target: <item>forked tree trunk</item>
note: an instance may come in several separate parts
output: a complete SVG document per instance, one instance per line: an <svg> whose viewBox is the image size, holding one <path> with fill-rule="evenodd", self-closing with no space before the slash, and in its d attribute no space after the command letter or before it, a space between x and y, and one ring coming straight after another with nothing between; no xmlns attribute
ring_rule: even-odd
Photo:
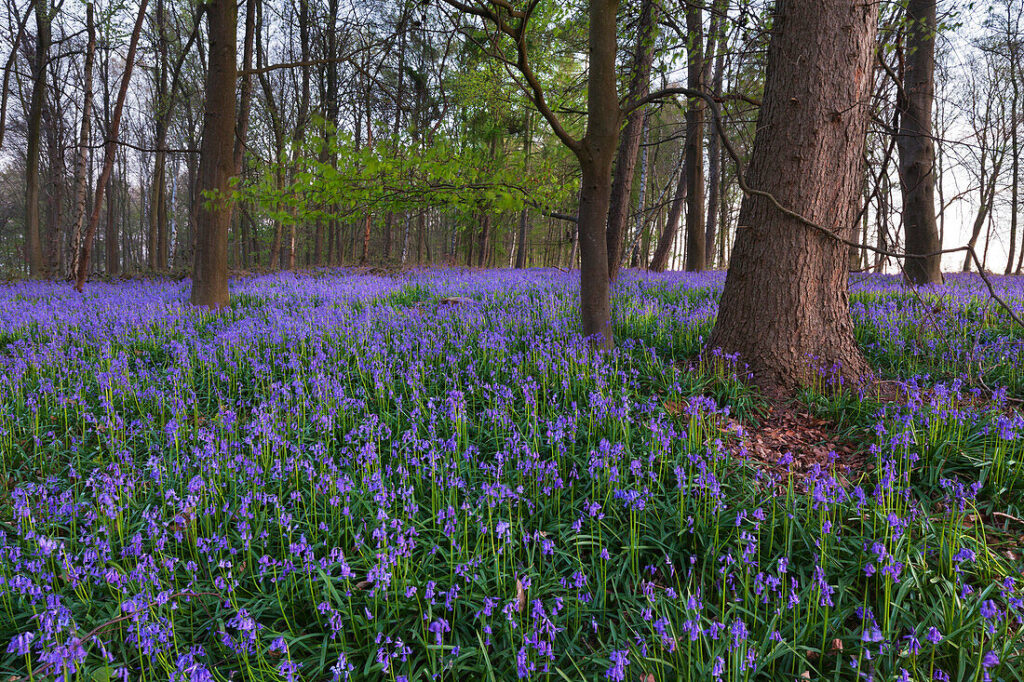
<svg viewBox="0 0 1024 682"><path fill-rule="evenodd" d="M210 0L207 11L209 26L209 64L206 82L206 97L198 183L202 198L198 211L196 247L190 300L192 304L216 309L226 306L229 301L227 269L228 235L232 210L229 182L234 170L235 98L236 68L236 6L234 0Z"/></svg>
<svg viewBox="0 0 1024 682"><path fill-rule="evenodd" d="M750 187L773 194L782 205L848 239L855 233L858 204L879 4L853 0L788 0L776 17L767 57L766 85L747 180ZM743 200L734 250L709 348L739 354L762 386L787 389L815 380L818 367L837 368L844 378L857 381L869 368L855 341L848 303L847 246L779 211L764 197L748 195Z"/></svg>
<svg viewBox="0 0 1024 682"><path fill-rule="evenodd" d="M941 249L935 210L935 151L932 135L932 107L934 96L934 64L936 17L936 0L909 0L906 11L908 39L903 82L903 96L898 97L901 125L897 139L903 200L906 251L908 255L904 268L907 279L914 284L942 283L941 255L931 255Z"/></svg>
<svg viewBox="0 0 1024 682"><path fill-rule="evenodd" d="M622 259L622 254L631 206L632 188L638 154L646 119L646 109L642 107L632 111L628 116L625 128L620 138L612 184L607 231L609 277L616 280ZM642 0L637 38L633 61L633 68L628 101L635 101L647 95L650 89L650 77L654 51L653 28L653 0Z"/></svg>

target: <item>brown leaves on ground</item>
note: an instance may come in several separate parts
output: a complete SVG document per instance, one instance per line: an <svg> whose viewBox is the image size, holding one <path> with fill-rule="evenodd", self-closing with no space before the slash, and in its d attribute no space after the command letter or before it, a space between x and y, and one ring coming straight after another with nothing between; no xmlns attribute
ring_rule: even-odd
<svg viewBox="0 0 1024 682"><path fill-rule="evenodd" d="M859 472L871 470L872 465L863 445L839 434L835 425L811 414L801 405L790 402L778 401L770 406L767 414L758 425L744 425L731 418L726 428L736 435L728 447L733 454L753 462L763 469L780 476L791 474L800 482L817 466L823 472L834 471L839 478L848 480L858 478Z"/></svg>

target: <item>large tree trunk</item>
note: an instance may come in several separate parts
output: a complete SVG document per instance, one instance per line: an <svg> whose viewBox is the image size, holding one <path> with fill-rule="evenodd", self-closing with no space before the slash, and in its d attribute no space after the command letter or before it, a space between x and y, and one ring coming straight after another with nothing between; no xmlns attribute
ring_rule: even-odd
<svg viewBox="0 0 1024 682"><path fill-rule="evenodd" d="M207 11L209 26L209 65L206 83L206 98L199 173L199 185L201 196L211 192L214 196L201 202L196 225L196 249L192 279L191 304L217 309L226 306L229 300L227 263L228 237L232 210L229 182L234 170L235 98L236 68L236 6L234 0L210 0Z"/></svg>
<svg viewBox="0 0 1024 682"><path fill-rule="evenodd" d="M941 255L930 255L941 249L935 210L935 151L932 135L932 107L934 96L934 59L936 20L936 0L909 0L906 11L908 39L903 79L902 96L898 97L901 124L897 139L899 155L899 169L902 188L906 252L905 275L912 284L942 283Z"/></svg>
<svg viewBox="0 0 1024 682"><path fill-rule="evenodd" d="M582 331L595 347L611 348L614 344L610 315L610 295L607 244L607 225L611 191L612 165L618 141L621 113L618 103L615 63L617 48L616 16L619 0L591 0L589 12L589 64L586 136L576 150L582 173L579 209L577 221L581 269L581 309Z"/></svg>
<svg viewBox="0 0 1024 682"><path fill-rule="evenodd" d="M685 115L687 136L686 140L687 194L687 243L685 269L691 272L702 272L706 266L706 258L704 161L703 146L704 142L705 102L700 98L690 98ZM702 8L700 4L693 2L688 4L686 12L686 22L689 41L688 74L688 87L697 91L703 91L705 70L703 49Z"/></svg>
<svg viewBox="0 0 1024 682"><path fill-rule="evenodd" d="M767 57L766 86L747 181L751 188L773 194L782 205L848 240L855 231L858 205L879 5L858 0L788 0L776 16ZM765 197L750 194L743 200L736 242L709 348L738 354L762 386L788 388L815 380L819 367L838 370L847 380L859 380L869 369L855 341L848 305L847 246L776 209Z"/></svg>
<svg viewBox="0 0 1024 682"><path fill-rule="evenodd" d="M35 52L32 67L33 86L27 115L25 225L25 239L26 257L31 277L41 276L44 268L42 246L40 234L40 165L42 118L46 86L46 77L50 43L51 12L48 0L35 0L35 9L37 30Z"/></svg>
<svg viewBox="0 0 1024 682"><path fill-rule="evenodd" d="M622 251L630 213L632 190L636 164L646 117L646 109L642 107L633 110L628 116L626 125L619 142L612 185L607 230L609 277L616 280L622 259ZM650 76L654 50L653 31L653 0L642 0L628 101L636 101L648 95L650 87Z"/></svg>

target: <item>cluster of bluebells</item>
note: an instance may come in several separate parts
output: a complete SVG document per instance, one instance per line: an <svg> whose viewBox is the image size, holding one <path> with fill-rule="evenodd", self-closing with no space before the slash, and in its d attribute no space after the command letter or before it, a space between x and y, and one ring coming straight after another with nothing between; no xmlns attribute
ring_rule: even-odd
<svg viewBox="0 0 1024 682"><path fill-rule="evenodd" d="M772 468L747 462L725 395L746 396L742 366L718 355L703 370L715 399L672 361L697 349L713 321L722 275L622 275L613 299L618 350L595 356L579 333L575 312L579 276L555 271L498 272L426 271L396 277L275 275L235 282L231 307L217 314L188 307L185 285L167 282L91 284L83 296L57 284L21 283L0 288L0 456L9 487L0 506L0 673L44 679L299 680L401 679L526 679L795 679L809 668L844 679L947 679L965 668L994 681L1020 662L1023 606L1019 560L988 545L980 515L1024 508L1020 442L1024 424L1002 392L993 397L940 373L946 368L982 363L1012 392L1023 342L987 333L977 315L978 281L950 278L939 312L956 332L945 336L908 312L897 282L881 276L857 283L853 311L860 339L877 363L905 354L936 375L904 376L902 398L865 416L874 467L859 480L818 465L793 486L788 453Z"/></svg>

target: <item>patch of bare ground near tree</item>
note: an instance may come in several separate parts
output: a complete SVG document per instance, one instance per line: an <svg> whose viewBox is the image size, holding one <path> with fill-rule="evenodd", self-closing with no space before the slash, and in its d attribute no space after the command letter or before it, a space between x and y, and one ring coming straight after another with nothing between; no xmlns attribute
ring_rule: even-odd
<svg viewBox="0 0 1024 682"><path fill-rule="evenodd" d="M747 460L771 473L781 476L792 475L799 488L813 472L831 474L845 484L859 479L862 473L870 472L874 467L864 439L856 439L849 433L841 433L837 424L813 415L806 406L793 399L774 399L769 402L766 412L757 424L744 424L730 417L724 427L737 437L727 446L733 455Z"/></svg>
<svg viewBox="0 0 1024 682"><path fill-rule="evenodd" d="M833 475L844 485L851 485L874 470L874 459L867 448L874 436L866 429L859 430L841 426L836 422L814 414L812 408L800 401L789 391L761 386L760 390L763 408L757 420L741 420L734 417L723 418L721 428L726 449L736 457L748 461L778 480L793 477L796 488L803 489L807 478L814 473ZM902 382L872 378L860 391L865 399L880 404L904 402L910 397ZM671 413L681 413L684 407L669 401L664 406ZM696 369L689 363L683 363L683 368L692 371Z"/></svg>

